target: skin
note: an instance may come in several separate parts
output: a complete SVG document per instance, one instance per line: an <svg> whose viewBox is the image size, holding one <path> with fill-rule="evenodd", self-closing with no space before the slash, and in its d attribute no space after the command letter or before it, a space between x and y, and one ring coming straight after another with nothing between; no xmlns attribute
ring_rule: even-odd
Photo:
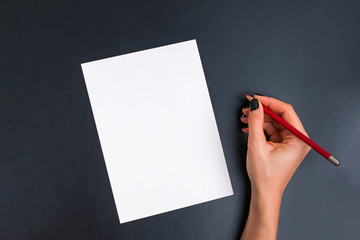
<svg viewBox="0 0 360 240"><path fill-rule="evenodd" d="M291 178L300 164L311 148L302 141L263 112L262 103L307 136L307 134L300 120L291 105L276 99L264 96L255 95L254 98L258 99L259 103L259 108L250 112L249 108L243 109L245 117L241 118L242 122L248 124L248 128L242 130L249 135L248 140L247 163L247 170L251 183L251 198L249 214L241 240L276 240L281 201L285 189ZM270 141L266 141L264 130L270 137ZM250 101L253 98L248 95Z"/></svg>

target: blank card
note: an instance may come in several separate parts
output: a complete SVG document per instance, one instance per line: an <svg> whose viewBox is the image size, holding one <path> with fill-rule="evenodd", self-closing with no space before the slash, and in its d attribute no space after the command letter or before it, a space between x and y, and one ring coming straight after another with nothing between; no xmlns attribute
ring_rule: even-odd
<svg viewBox="0 0 360 240"><path fill-rule="evenodd" d="M100 141L120 221L123 223L232 195L233 193L217 127L195 39L184 42L81 64Z"/></svg>

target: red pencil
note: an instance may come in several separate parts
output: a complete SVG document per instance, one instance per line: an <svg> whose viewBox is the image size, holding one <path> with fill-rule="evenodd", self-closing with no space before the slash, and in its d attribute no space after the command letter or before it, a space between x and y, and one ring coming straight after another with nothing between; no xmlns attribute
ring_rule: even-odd
<svg viewBox="0 0 360 240"><path fill-rule="evenodd" d="M267 114L284 127L302 140L312 148L337 167L340 163L340 161L338 160L333 156L313 141L298 130L278 115L273 112L268 108L262 104L265 113ZM245 96L249 99L248 97L252 98L249 95L245 94Z"/></svg>

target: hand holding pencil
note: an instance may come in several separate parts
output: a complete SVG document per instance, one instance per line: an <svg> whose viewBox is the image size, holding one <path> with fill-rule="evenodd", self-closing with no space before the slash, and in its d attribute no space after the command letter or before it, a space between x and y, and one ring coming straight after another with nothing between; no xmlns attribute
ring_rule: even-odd
<svg viewBox="0 0 360 240"><path fill-rule="evenodd" d="M308 137L306 133L305 134L292 125L284 119L272 111L266 106L263 106L264 112L283 127L285 128L303 141L320 154L326 159L337 167L340 163L340 161L333 156L313 141ZM264 100L266 104L264 105L270 105L269 98L263 97L263 101ZM253 99L252 97L246 94L244 94L249 101ZM302 126L301 124L301 128L305 131ZM291 105L288 106L291 107Z"/></svg>
<svg viewBox="0 0 360 240"><path fill-rule="evenodd" d="M288 183L298 167L311 148L305 142L288 130L267 114L264 113L264 107L269 108L307 137L307 134L300 120L291 105L270 97L255 95L255 99L249 96L250 103L250 107L242 110L244 114L241 119L242 122L248 124L248 127L243 129L244 132L249 134L248 141L248 147L246 163L247 170L251 183L251 199L249 215L241 240L266 239L276 239L277 228L282 195ZM264 130L270 137L270 141L266 141Z"/></svg>
<svg viewBox="0 0 360 240"><path fill-rule="evenodd" d="M309 138L300 120L291 105L276 99L256 94L254 97L244 94L250 102L250 107L243 110L242 122L248 124L248 127L244 128L243 132L248 133L248 147L246 163L247 170L251 183L251 200L249 214L241 240L258 240L262 239L275 240L276 236L282 196L285 189L288 183L298 167L311 148L315 150L336 166L340 165L339 161ZM264 130L270 137L270 141L266 141Z"/></svg>
<svg viewBox="0 0 360 240"><path fill-rule="evenodd" d="M264 114L264 107L262 103L266 104L273 111L278 114L286 121L297 129L306 136L308 136L300 120L291 105L270 97L255 95L255 99L251 100L249 108L243 109L244 116L240 120L249 126L242 131L249 134L247 158L247 169L252 185L257 188L271 190L271 192L283 192L287 184L295 171L311 148L299 138L284 127L267 114ZM264 131L269 135L271 141L266 141ZM277 189L270 186L271 184L275 185Z"/></svg>

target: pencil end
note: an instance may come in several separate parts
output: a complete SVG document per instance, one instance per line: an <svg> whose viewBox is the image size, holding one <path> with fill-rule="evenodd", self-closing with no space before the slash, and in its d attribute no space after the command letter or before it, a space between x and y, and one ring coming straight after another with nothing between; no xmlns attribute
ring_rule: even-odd
<svg viewBox="0 0 360 240"><path fill-rule="evenodd" d="M330 162L336 166L339 166L340 165L340 161L335 158L334 156L330 156L328 159Z"/></svg>
<svg viewBox="0 0 360 240"><path fill-rule="evenodd" d="M254 98L244 93L244 96L250 101Z"/></svg>

